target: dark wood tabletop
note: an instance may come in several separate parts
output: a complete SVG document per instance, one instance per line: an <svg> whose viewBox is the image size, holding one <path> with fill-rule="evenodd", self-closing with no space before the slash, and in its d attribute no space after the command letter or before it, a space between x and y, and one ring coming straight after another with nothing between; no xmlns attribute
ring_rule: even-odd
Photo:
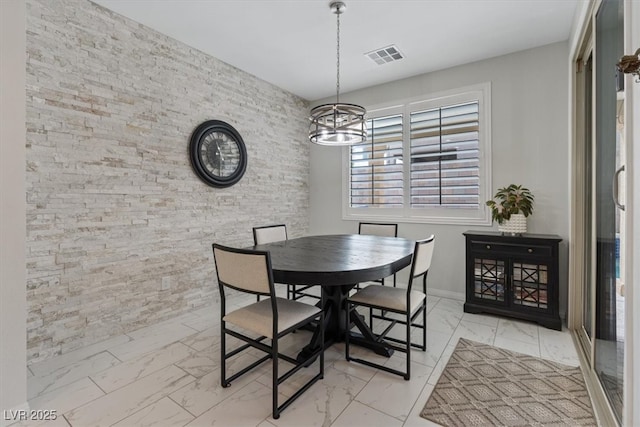
<svg viewBox="0 0 640 427"><path fill-rule="evenodd" d="M321 235L304 237L254 246L254 249L270 251L275 282L287 284L321 284L325 286L351 285L390 276L410 264L415 242L411 240L400 238L350 234L348 235Z"/></svg>
<svg viewBox="0 0 640 427"><path fill-rule="evenodd" d="M393 351L377 341L375 336L360 314L354 310L349 317L349 323L358 329L360 333L350 332L351 327L347 328L345 304L351 289L358 283L370 281L387 277L410 265L414 249L415 241L400 238L365 235L316 235L253 246L257 250L270 251L274 279L276 283L299 285L320 285L322 289L322 301L318 303L325 313L325 325L324 342L320 339L319 329L316 328L310 342L299 355L300 360L313 353L320 346L328 347L337 342L343 341L346 333L350 333L350 343L372 349L377 353L389 357Z"/></svg>

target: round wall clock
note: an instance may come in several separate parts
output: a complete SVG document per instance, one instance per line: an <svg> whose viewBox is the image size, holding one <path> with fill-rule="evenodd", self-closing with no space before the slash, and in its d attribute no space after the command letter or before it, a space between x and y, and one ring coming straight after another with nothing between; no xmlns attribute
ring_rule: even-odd
<svg viewBox="0 0 640 427"><path fill-rule="evenodd" d="M189 151L192 166L196 175L208 185L215 187L228 187L238 182L244 174L247 166L247 154L244 142L237 130L227 123L219 120L208 120L199 125L194 131L190 140Z"/></svg>

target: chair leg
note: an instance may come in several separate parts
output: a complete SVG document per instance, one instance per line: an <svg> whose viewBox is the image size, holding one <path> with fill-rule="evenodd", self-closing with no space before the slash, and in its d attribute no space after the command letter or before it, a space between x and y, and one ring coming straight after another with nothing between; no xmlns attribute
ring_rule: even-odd
<svg viewBox="0 0 640 427"><path fill-rule="evenodd" d="M220 347L221 355L221 386L224 388L228 387L229 385L226 380L226 341L225 326L225 322L221 320L221 343Z"/></svg>
<svg viewBox="0 0 640 427"><path fill-rule="evenodd" d="M406 373L404 377L405 380L410 380L410 366L411 344L411 313L407 310L406 321Z"/></svg>
<svg viewBox="0 0 640 427"><path fill-rule="evenodd" d="M347 301L345 301L346 305L346 314L345 319L346 317L345 334L344 340L345 344L345 358L348 362L350 359L349 351L350 333L350 322L351 308L351 304Z"/></svg>
<svg viewBox="0 0 640 427"><path fill-rule="evenodd" d="M278 408L278 339L274 338L272 341L272 347L271 345L272 355L271 353L273 367L272 370L272 409L273 413L272 415L274 419L278 419L280 415Z"/></svg>
<svg viewBox="0 0 640 427"><path fill-rule="evenodd" d="M319 321L319 325L321 325L321 343L324 343L325 330L324 325L324 312L321 312L321 315ZM324 349L320 354L320 379L324 379ZM321 295L321 302L322 306L324 302L324 301Z"/></svg>
<svg viewBox="0 0 640 427"><path fill-rule="evenodd" d="M426 351L426 297L422 308L423 314L423 323L422 321L423 327L423 340L422 351Z"/></svg>

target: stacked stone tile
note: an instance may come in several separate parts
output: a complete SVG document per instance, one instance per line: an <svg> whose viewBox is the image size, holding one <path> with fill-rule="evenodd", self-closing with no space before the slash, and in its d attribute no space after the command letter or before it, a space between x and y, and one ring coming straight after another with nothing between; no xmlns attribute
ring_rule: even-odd
<svg viewBox="0 0 640 427"><path fill-rule="evenodd" d="M27 0L27 182L28 358L33 362L167 319L218 299L210 244L214 241L239 246L252 244L251 226L285 222L292 237L307 233L309 224L309 147L306 138L308 105L304 100L212 57L85 0ZM202 121L213 118L228 121L242 134L248 150L248 171L238 184L228 189L212 189L200 181L191 170L187 150L190 133ZM170 288L162 291L162 278L169 278Z"/></svg>

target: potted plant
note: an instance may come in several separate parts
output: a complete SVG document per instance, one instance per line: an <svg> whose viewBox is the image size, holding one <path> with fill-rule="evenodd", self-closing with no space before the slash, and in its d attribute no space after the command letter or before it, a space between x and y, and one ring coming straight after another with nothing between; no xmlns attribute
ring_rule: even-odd
<svg viewBox="0 0 640 427"><path fill-rule="evenodd" d="M497 222L499 231L504 232L508 232L513 235L527 232L526 217L532 214L534 197L530 190L520 185L512 184L506 187L498 189L493 199L486 202L486 205L490 207L492 214L492 219Z"/></svg>

